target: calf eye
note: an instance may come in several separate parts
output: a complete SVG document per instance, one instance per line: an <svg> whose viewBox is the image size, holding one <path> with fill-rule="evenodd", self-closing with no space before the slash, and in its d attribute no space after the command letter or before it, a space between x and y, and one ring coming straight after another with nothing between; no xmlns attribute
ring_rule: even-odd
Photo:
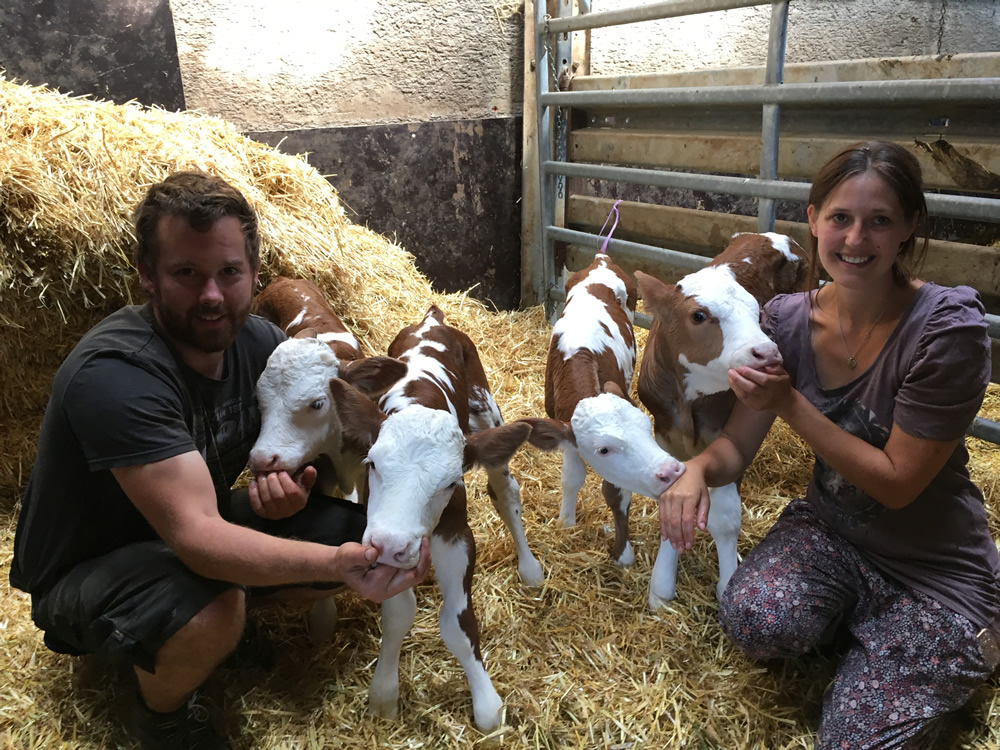
<svg viewBox="0 0 1000 750"><path fill-rule="evenodd" d="M598 450L599 455L606 455L610 452L609 448L605 447L603 447Z"/></svg>
<svg viewBox="0 0 1000 750"><path fill-rule="evenodd" d="M698 310L693 312L691 316L692 321L697 324L700 324L706 321L708 317L706 313L702 310Z"/></svg>
<svg viewBox="0 0 1000 750"><path fill-rule="evenodd" d="M325 403L325 399L319 399L312 401L309 405L311 409L318 410L322 408Z"/></svg>

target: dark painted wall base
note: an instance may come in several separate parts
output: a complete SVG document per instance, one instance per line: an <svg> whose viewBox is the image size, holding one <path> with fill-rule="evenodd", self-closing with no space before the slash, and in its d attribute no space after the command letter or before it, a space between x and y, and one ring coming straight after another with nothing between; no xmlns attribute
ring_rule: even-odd
<svg viewBox="0 0 1000 750"><path fill-rule="evenodd" d="M286 132L254 132L247 135L291 154L309 152L309 162L326 176L337 190L351 220L394 239L416 257L417 266L440 292L457 292L473 288L470 295L502 309L516 309L520 298L520 195L521 117L340 128L325 128Z"/></svg>
<svg viewBox="0 0 1000 750"><path fill-rule="evenodd" d="M112 3L105 0L8 0L0 4L0 68L5 69L7 78L30 85L46 85L64 93L87 95L121 104L133 100L148 105L155 104L171 111L183 110L185 105L172 17L168 0L130 0Z"/></svg>

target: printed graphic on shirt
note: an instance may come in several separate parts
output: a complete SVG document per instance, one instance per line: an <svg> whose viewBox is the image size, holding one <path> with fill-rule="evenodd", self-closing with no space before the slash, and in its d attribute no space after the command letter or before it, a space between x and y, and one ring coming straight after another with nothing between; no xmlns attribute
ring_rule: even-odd
<svg viewBox="0 0 1000 750"><path fill-rule="evenodd" d="M820 504L825 512L848 528L858 528L868 525L885 510L883 506L849 482L817 455L814 471L814 477ZM845 401L838 398L829 398L819 405L820 411L832 421L847 432L879 448L885 447L890 432L878 422L875 414L859 401L855 399Z"/></svg>

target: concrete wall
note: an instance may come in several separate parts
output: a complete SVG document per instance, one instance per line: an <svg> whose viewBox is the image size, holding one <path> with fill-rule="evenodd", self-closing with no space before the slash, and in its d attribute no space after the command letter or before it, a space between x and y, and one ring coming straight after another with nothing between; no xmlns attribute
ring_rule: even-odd
<svg viewBox="0 0 1000 750"><path fill-rule="evenodd" d="M133 99L174 109L189 107L227 118L253 136L293 153L310 152L310 159L335 185L354 220L395 238L417 257L418 265L442 291L460 290L479 283L473 294L506 309L518 303L520 266L519 218L523 71L523 17L511 0L6 0L0 8L0 66L12 78L118 101ZM1000 45L1000 0L791 0L787 58L790 62L877 56L989 51ZM764 64L771 6L764 6L592 31L591 72L599 75ZM632 6L644 0L592 0L593 12Z"/></svg>
<svg viewBox="0 0 1000 750"><path fill-rule="evenodd" d="M1000 2L994 0L793 0L789 4L786 61L791 63L893 56L927 55L1000 50ZM600 75L679 71L710 68L765 65L771 6L766 5L594 30L592 34L591 74ZM592 0L592 12L651 4L655 0Z"/></svg>

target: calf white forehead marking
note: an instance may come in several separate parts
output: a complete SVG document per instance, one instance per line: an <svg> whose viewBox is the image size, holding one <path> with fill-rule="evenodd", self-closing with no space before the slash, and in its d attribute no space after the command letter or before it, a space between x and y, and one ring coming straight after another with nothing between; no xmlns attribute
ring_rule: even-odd
<svg viewBox="0 0 1000 750"><path fill-rule="evenodd" d="M783 234L772 232L765 233L759 235L766 237L770 240L772 247L786 257L787 261L798 262L803 259L791 250L791 242L789 237ZM748 232L737 232L732 235L733 240L739 236L757 234ZM748 260L745 262L752 262Z"/></svg>
<svg viewBox="0 0 1000 750"><path fill-rule="evenodd" d="M344 343L348 345L355 350L359 350L359 346L357 340L350 332L345 331L343 332L326 332L317 334L316 338L321 342L328 343L332 341L336 341Z"/></svg>
<svg viewBox="0 0 1000 750"><path fill-rule="evenodd" d="M306 309L304 307L296 316L284 329L286 333L293 327L301 323L306 313Z"/></svg>
<svg viewBox="0 0 1000 750"><path fill-rule="evenodd" d="M317 378L323 378L323 385L339 373L339 364L329 347L313 338L293 339L282 341L272 352L258 381L258 388L265 387L275 388L281 385L289 394L299 390L308 390L313 388Z"/></svg>
<svg viewBox="0 0 1000 750"><path fill-rule="evenodd" d="M797 262L801 260L799 256L791 250L790 242L790 238L786 235L770 232L763 234L769 238L773 247L780 252L790 261Z"/></svg>
<svg viewBox="0 0 1000 750"><path fill-rule="evenodd" d="M727 263L719 266L709 266L682 278L676 285L687 297L693 297L717 319L722 333L723 348L717 357L705 364L691 362L682 351L677 361L689 371L684 378L686 399L690 400L698 396L728 390L727 372L729 368L748 363L743 354L756 345L774 345L759 328L760 308L754 297L739 284Z"/></svg>
<svg viewBox="0 0 1000 750"><path fill-rule="evenodd" d="M588 285L595 284L611 289L628 319L630 326L633 322L634 314L627 306L627 292L624 282L613 272L603 265L594 269L571 289L568 295L563 314L553 327L552 336L559 336L558 348L565 360L583 348L599 354L610 347L620 369L625 373L627 383L631 381L635 357L634 348L624 340L617 322L613 319L604 303L589 292Z"/></svg>

